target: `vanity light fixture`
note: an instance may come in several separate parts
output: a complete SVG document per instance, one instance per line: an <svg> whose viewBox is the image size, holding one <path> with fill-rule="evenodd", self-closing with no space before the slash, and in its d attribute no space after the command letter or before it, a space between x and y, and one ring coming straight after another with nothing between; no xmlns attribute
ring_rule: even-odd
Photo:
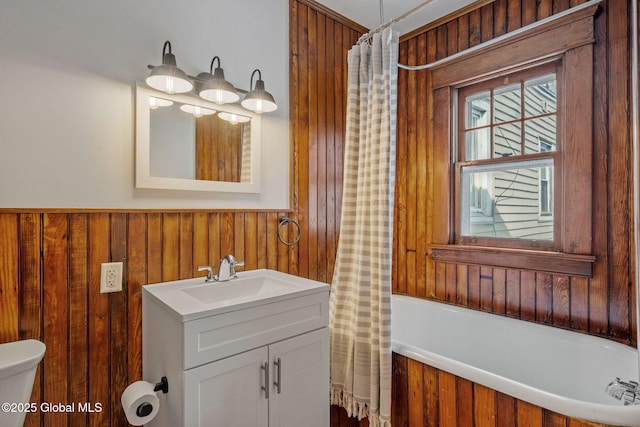
<svg viewBox="0 0 640 427"><path fill-rule="evenodd" d="M261 73L259 69L255 69L251 75L250 90L240 104L245 108L258 113L271 112L277 110L277 105L272 95L265 90L264 82L261 77ZM255 88L253 88L253 78L257 71L258 75L258 79L256 82Z"/></svg>
<svg viewBox="0 0 640 427"><path fill-rule="evenodd" d="M223 70L220 66L220 60L218 56L215 56L211 62L209 73L200 73L198 77L202 80L203 76L205 81L198 95L202 98L220 105L227 103L232 103L238 101L240 97L232 84L225 79ZM217 59L218 65L214 71L213 64Z"/></svg>
<svg viewBox="0 0 640 427"><path fill-rule="evenodd" d="M170 41L166 41L163 47L162 60L162 65L156 66L149 66L152 70L145 82L153 88L170 94L177 93L184 93L192 90L193 85L186 73L177 67L175 55L172 54ZM166 51L168 46L168 54Z"/></svg>
<svg viewBox="0 0 640 427"><path fill-rule="evenodd" d="M164 99L153 97L149 97L149 105L150 109L154 110L159 108L160 107L165 107L170 106L174 103L172 101Z"/></svg>
<svg viewBox="0 0 640 427"><path fill-rule="evenodd" d="M216 110L214 110L198 106L188 104L184 104L180 106L180 110L181 110L190 114L197 118L206 115L216 114Z"/></svg>
<svg viewBox="0 0 640 427"><path fill-rule="evenodd" d="M250 121L250 117L239 115L232 113L224 112L220 112L218 115L219 118L228 122L232 124L244 123Z"/></svg>
<svg viewBox="0 0 640 427"><path fill-rule="evenodd" d="M190 76L176 66L175 56L171 52L171 43L167 40L163 47L163 64L158 66L148 65L148 68L152 70L145 82L152 88L168 93L183 93L188 92L195 88L195 92L204 99L217 104L234 103L240 99L238 92L245 93L245 97L241 102L242 107L259 114L271 112L278 108L272 95L265 90L264 82L261 77L261 70L255 69L252 74L250 81L250 91L235 88L232 84L225 79L223 70L220 65L220 58L216 55L211 62L209 72L202 72L196 77ZM256 72L259 75L254 88L253 83ZM217 60L217 66L214 70L214 64Z"/></svg>

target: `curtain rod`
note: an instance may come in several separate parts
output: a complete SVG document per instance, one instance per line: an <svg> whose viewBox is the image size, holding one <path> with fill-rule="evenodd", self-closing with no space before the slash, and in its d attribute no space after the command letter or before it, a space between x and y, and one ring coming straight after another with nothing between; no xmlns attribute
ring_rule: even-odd
<svg viewBox="0 0 640 427"><path fill-rule="evenodd" d="M592 0L570 8L566 10L510 32L454 54L427 64L417 65L410 65L398 64L398 67L404 69L412 71L428 69L451 61L460 57L508 39L547 23L558 19L576 12L580 10L588 8L603 2L605 0Z"/></svg>
<svg viewBox="0 0 640 427"><path fill-rule="evenodd" d="M426 1L415 7L404 14L387 22L382 24L376 28L361 36L358 40L356 44L360 44L368 40L375 34L382 31L388 27L407 18L429 4L437 0L426 0ZM380 7L381 21L382 19L382 4L383 0L380 0Z"/></svg>

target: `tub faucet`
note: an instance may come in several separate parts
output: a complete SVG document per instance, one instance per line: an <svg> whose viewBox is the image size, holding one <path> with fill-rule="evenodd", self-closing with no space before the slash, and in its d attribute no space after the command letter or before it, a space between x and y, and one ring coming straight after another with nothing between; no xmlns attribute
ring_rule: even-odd
<svg viewBox="0 0 640 427"><path fill-rule="evenodd" d="M606 387L606 392L611 396L619 400L623 401L624 405L640 405L640 383L631 380L627 382L621 380L618 376L617 378Z"/></svg>

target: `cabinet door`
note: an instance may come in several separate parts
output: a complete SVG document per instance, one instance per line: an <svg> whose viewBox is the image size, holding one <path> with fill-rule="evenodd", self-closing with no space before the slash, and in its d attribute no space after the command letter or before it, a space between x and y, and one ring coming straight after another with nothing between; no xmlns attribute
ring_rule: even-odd
<svg viewBox="0 0 640 427"><path fill-rule="evenodd" d="M324 328L276 343L269 346L271 373L271 385L269 409L269 427L329 427L329 341L328 328Z"/></svg>
<svg viewBox="0 0 640 427"><path fill-rule="evenodd" d="M265 385L265 370L268 359L268 350L266 346L192 369L184 372L185 427L208 427L212 426L237 427L268 427L268 402L267 397L262 389Z"/></svg>

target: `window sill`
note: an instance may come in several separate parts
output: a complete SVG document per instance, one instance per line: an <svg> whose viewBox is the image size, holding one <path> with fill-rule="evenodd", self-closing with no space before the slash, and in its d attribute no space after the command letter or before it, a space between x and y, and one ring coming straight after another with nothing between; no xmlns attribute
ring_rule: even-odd
<svg viewBox="0 0 640 427"><path fill-rule="evenodd" d="M557 252L538 251L489 247L458 245L431 245L431 256L434 261L450 263L482 265L540 271L557 274L563 274L572 276L591 277L595 256L570 254Z"/></svg>

